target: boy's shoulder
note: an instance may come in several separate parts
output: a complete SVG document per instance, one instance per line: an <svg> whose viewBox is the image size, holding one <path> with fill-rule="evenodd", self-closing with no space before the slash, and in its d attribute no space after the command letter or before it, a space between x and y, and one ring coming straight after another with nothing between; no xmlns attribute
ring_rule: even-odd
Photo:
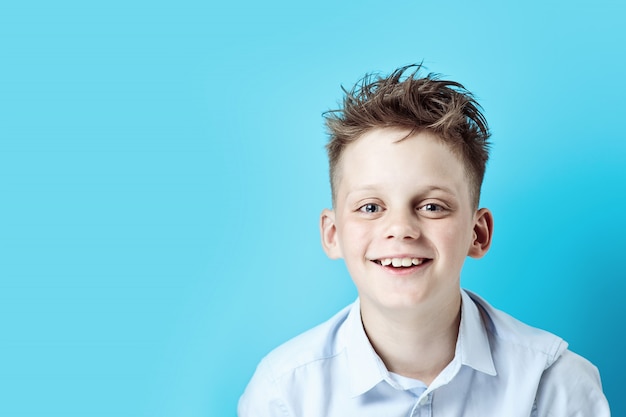
<svg viewBox="0 0 626 417"><path fill-rule="evenodd" d="M477 307L482 319L483 325L489 336L492 350L504 349L511 352L524 352L543 358L546 370L568 349L568 343L560 337L550 332L534 327L523 322L503 311L495 308L481 297L470 291L464 290L469 297Z"/></svg>
<svg viewBox="0 0 626 417"><path fill-rule="evenodd" d="M298 335L272 350L262 359L261 366L271 369L271 374L277 379L283 374L292 372L296 369L321 361L330 360L343 352L346 335L344 327L350 316L358 313L358 301L343 308L328 320Z"/></svg>
<svg viewBox="0 0 626 417"><path fill-rule="evenodd" d="M555 410L583 410L584 415L609 416L608 405L602 391L602 386L598 369L592 362L568 349L568 343L561 338L547 331L530 326L493 307L476 294L466 291L480 311L485 328L488 332L493 356L502 363L513 360L520 366L516 366L528 379L535 375L539 377L536 398L537 415L561 415L564 413Z"/></svg>

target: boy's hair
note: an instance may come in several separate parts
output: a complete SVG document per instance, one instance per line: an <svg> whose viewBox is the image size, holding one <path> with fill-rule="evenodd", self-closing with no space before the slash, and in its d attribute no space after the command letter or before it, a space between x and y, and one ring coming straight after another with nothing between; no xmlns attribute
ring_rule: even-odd
<svg viewBox="0 0 626 417"><path fill-rule="evenodd" d="M405 128L411 131L407 137L420 131L428 131L433 133L445 143L463 162L470 181L470 195L476 208L478 207L480 193L489 152L489 129L481 108L472 95L458 82L441 80L437 74L420 75L421 65L409 65L396 70L387 77L375 76L369 73L349 91L342 87L345 94L343 101L343 108L323 113L330 138L326 148L328 152L333 206L335 205L336 189L339 180L337 170L343 151L348 145L370 130L377 128Z"/></svg>

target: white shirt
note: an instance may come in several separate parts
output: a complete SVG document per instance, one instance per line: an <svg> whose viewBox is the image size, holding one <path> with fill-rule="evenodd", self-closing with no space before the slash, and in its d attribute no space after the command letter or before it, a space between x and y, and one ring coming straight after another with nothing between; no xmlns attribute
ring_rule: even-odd
<svg viewBox="0 0 626 417"><path fill-rule="evenodd" d="M481 298L467 291L462 291L461 321L454 359L428 387L418 381L390 374L370 344L361 322L359 300L341 311L328 321L304 333L274 350L262 360L239 402L238 417L374 417L415 416L448 417L610 417L610 411L602 389L598 371L590 362L568 350L566 342L550 333L528 326L492 307Z"/></svg>

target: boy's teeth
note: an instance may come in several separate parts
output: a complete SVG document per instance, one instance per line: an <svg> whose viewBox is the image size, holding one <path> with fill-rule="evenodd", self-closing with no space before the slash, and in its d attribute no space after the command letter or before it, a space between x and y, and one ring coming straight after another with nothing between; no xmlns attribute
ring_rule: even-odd
<svg viewBox="0 0 626 417"><path fill-rule="evenodd" d="M385 258L380 261L382 266L387 266L391 265L396 268L401 267L409 267L415 265L415 266L420 265L423 261L418 258L411 258L405 257L407 258Z"/></svg>

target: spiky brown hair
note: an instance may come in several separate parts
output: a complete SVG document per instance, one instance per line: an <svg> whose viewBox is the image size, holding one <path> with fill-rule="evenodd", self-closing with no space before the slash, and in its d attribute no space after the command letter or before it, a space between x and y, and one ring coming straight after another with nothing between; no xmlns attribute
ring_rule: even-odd
<svg viewBox="0 0 626 417"><path fill-rule="evenodd" d="M478 206L482 184L489 153L489 129L481 108L472 95L462 84L452 81L442 80L439 75L430 73L422 76L422 64L416 64L399 68L386 77L370 74L361 79L351 90L342 89L345 94L342 108L325 112L324 115L329 135L329 141L326 147L328 152L333 205L335 201L338 178L337 167L346 147L365 133L376 128L404 128L411 132L407 137L417 132L426 130L433 133L441 140L464 162L470 185L470 190L474 205Z"/></svg>

